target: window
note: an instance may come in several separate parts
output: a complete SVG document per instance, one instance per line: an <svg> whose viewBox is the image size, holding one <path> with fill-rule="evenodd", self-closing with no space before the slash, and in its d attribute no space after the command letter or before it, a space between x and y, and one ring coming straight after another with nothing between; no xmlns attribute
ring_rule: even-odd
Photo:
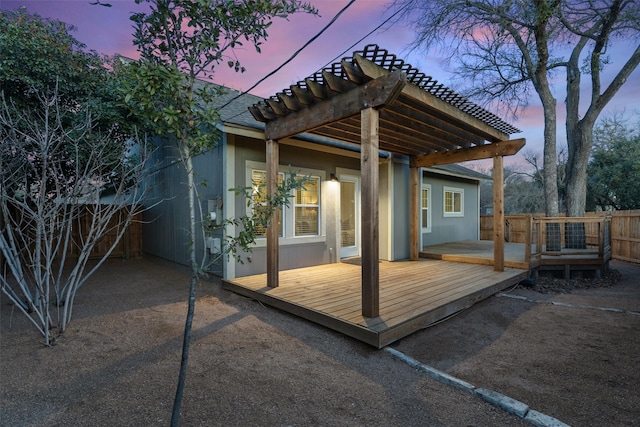
<svg viewBox="0 0 640 427"><path fill-rule="evenodd" d="M293 166L281 166L278 175L278 181L281 185L292 169L296 170L299 178L303 176L310 177L310 181L305 184L303 189L293 190L287 204L280 211L278 226L279 244L288 245L322 242L326 240L323 231L325 227L325 220L322 216L322 188L325 177L325 171L310 169L298 169ZM266 205L267 183L266 164L261 162L245 160L245 186L252 188L252 199L248 206L245 199L244 208L247 215L252 215L254 210ZM266 247L266 227L257 231L256 247Z"/></svg>
<svg viewBox="0 0 640 427"><path fill-rule="evenodd" d="M253 209L266 206L266 197L267 193L266 186L266 171L262 170L254 169L251 172L251 183L253 190ZM282 209L279 209L280 212L278 226L278 230L279 236L283 236L283 214ZM266 236L266 228L259 227L257 236ZM278 183L282 185L283 179L283 173L278 173Z"/></svg>
<svg viewBox="0 0 640 427"><path fill-rule="evenodd" d="M309 182L305 183L304 187L296 190L294 200L294 217L295 225L294 236L315 236L320 234L319 219L320 221L320 178L315 176L311 176Z"/></svg>
<svg viewBox="0 0 640 427"><path fill-rule="evenodd" d="M421 188L421 224L422 232L431 232L431 212L430 208L431 200L431 186L427 184L423 184Z"/></svg>
<svg viewBox="0 0 640 427"><path fill-rule="evenodd" d="M464 191L463 189L448 187L444 187L444 217L460 217L464 216Z"/></svg>

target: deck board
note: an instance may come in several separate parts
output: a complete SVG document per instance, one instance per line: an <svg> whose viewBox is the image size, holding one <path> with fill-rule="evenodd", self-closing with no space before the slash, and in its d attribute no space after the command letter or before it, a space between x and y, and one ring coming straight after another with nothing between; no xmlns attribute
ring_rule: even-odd
<svg viewBox="0 0 640 427"><path fill-rule="evenodd" d="M527 270L507 269L503 272L495 272L491 266L426 259L415 261L380 262L380 316L373 318L363 318L361 304L361 267L353 264L338 263L291 270L281 271L278 288L268 288L266 274L238 278L224 281L224 286L230 290L256 299L363 341L380 348L421 328L443 318L526 278L528 274Z"/></svg>
<svg viewBox="0 0 640 427"><path fill-rule="evenodd" d="M505 243L505 267L523 269L540 270L565 269L565 279L569 279L571 269L585 269L600 270L601 273L605 273L612 254L608 249L603 255L599 254L597 248L563 250L556 253L545 252L544 245L541 253L536 254L537 248L532 244L531 251L532 257L527 261L525 257L525 243ZM493 265L493 242L486 240L468 240L427 246L423 247L419 257L465 263L469 263L489 265Z"/></svg>
<svg viewBox="0 0 640 427"><path fill-rule="evenodd" d="M442 244L425 246L420 253L421 257L426 258L443 260L464 263L471 263L487 265L493 265L493 251L494 245L493 241L484 240L470 241L451 242ZM525 260L525 245L518 243L505 243L504 249L505 263L505 267L523 269L529 269L530 267L536 267L539 260L536 258L529 260ZM535 253L535 245L532 245L532 253Z"/></svg>

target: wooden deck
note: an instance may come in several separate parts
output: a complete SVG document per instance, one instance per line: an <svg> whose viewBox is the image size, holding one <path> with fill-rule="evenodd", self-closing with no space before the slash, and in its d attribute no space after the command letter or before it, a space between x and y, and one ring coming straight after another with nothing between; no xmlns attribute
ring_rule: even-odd
<svg viewBox="0 0 640 427"><path fill-rule="evenodd" d="M280 287L268 289L266 274L250 276L222 281L225 288L327 327L377 347L381 348L426 326L444 318L525 279L528 275L527 270L507 269L503 272L495 272L491 266L422 259L418 261L380 262L380 316L373 318L364 318L361 313L361 266L340 263L283 271L279 273Z"/></svg>
<svg viewBox="0 0 640 427"><path fill-rule="evenodd" d="M528 262L524 243L505 243L505 267L529 270L557 270L562 271L565 279L570 279L572 271L581 270L592 270L599 274L605 274L608 268L608 263L611 259L611 250L606 250L601 254L598 248L576 249L569 250L565 249L559 252L547 252L543 245L539 253L532 244ZM493 265L493 241L485 240L473 241L469 240L428 246L423 247L419 257L424 258L485 265Z"/></svg>
<svg viewBox="0 0 640 427"><path fill-rule="evenodd" d="M494 242L489 240L466 240L435 245L425 246L420 253L420 258L425 258L457 262L487 265L493 265L494 251ZM529 260L526 259L524 243L505 243L504 247L505 259L504 267L522 269L527 270L538 267L541 257L535 254L536 250L535 245L532 245L531 256Z"/></svg>

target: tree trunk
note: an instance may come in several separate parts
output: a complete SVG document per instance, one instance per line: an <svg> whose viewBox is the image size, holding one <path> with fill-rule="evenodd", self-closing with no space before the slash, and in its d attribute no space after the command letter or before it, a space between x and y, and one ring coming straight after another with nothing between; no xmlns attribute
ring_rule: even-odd
<svg viewBox="0 0 640 427"><path fill-rule="evenodd" d="M575 46L567 63L566 88L567 93L566 102L566 118L565 127L568 153L565 178L566 191L565 200L568 217L583 216L586 202L586 171L591 145L585 146L586 142L583 137L585 129L584 123L580 119L581 72L580 67L580 55L589 40L584 36ZM591 125L586 127L590 135L593 128L593 122Z"/></svg>
<svg viewBox="0 0 640 427"><path fill-rule="evenodd" d="M592 121L586 122L584 120L579 123L571 134L571 139L568 139L568 150L569 156L567 164L567 176L566 191L567 215L571 217L579 217L584 216L586 205L587 173L587 168L593 143L593 130L594 124Z"/></svg>
<svg viewBox="0 0 640 427"><path fill-rule="evenodd" d="M185 327L183 337L183 344L181 362L179 372L178 384L176 390L170 426L177 427L179 424L180 413L187 373L192 326L195 309L195 303L198 278L197 274L193 274L190 281L187 315L185 323Z"/></svg>
<svg viewBox="0 0 640 427"><path fill-rule="evenodd" d="M548 217L558 216L558 203L557 160L557 154L556 131L557 127L556 106L557 102L550 89L547 65L550 56L548 43L547 24L551 15L546 2L534 2L537 16L534 31L536 44L537 62L534 69L533 61L529 61L530 77L543 106L544 116L544 167L543 171L545 204L545 212ZM524 53L526 49L524 45L520 48Z"/></svg>
<svg viewBox="0 0 640 427"><path fill-rule="evenodd" d="M540 93L544 108L544 167L543 171L545 204L545 214L549 217L554 217L558 216L559 209L558 202L557 170L556 164L557 160L556 127L556 100L549 94Z"/></svg>
<svg viewBox="0 0 640 427"><path fill-rule="evenodd" d="M183 142L181 149L182 160L186 170L188 182L189 212L189 231L190 246L189 250L192 273L189 289L188 306L183 339L182 354L177 387L172 411L171 426L177 427L179 422L181 405L186 381L193 319L195 310L195 305L197 286L199 271L196 256L195 246L196 242L196 204L193 162L191 151L187 143Z"/></svg>

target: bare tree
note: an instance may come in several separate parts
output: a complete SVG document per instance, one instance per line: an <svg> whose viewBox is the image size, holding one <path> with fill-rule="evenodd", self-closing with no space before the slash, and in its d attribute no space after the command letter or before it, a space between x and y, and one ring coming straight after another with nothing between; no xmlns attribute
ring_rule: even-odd
<svg viewBox="0 0 640 427"><path fill-rule="evenodd" d="M55 90L49 97L39 94L40 108L17 108L3 97L0 109L0 241L0 252L5 263L0 280L2 293L26 316L42 335L46 345L53 345L71 320L76 293L114 250L134 217L141 210L142 186L145 157L144 147L131 140L125 141L96 131L94 120L86 110L76 114L85 119L69 126L63 118L70 111L60 107L58 94ZM116 235L104 256L97 260L90 259L96 244L109 233ZM110 194L108 204L102 199L106 191Z"/></svg>
<svg viewBox="0 0 640 427"><path fill-rule="evenodd" d="M566 129L568 148L567 181L567 212L571 217L584 215L586 195L586 170L592 143L592 132L596 119L640 62L640 9L636 0L536 0L531 2L515 0L395 0L394 5L403 8L403 17L417 30L414 46L426 49L446 48L447 58L456 62L455 70L457 78L466 85L466 95L499 105L514 114L527 105L533 89L538 95L544 109L544 165L556 164L556 99L552 91L551 82L560 72L564 72L567 94L565 102L567 114ZM630 45L628 58L618 69L608 86L604 87L601 76L605 67L611 67L606 51L616 40ZM559 211L556 168L544 167L545 211L548 216L556 216ZM589 78L590 97L588 106L581 111L581 91L585 88L581 78L584 74Z"/></svg>

